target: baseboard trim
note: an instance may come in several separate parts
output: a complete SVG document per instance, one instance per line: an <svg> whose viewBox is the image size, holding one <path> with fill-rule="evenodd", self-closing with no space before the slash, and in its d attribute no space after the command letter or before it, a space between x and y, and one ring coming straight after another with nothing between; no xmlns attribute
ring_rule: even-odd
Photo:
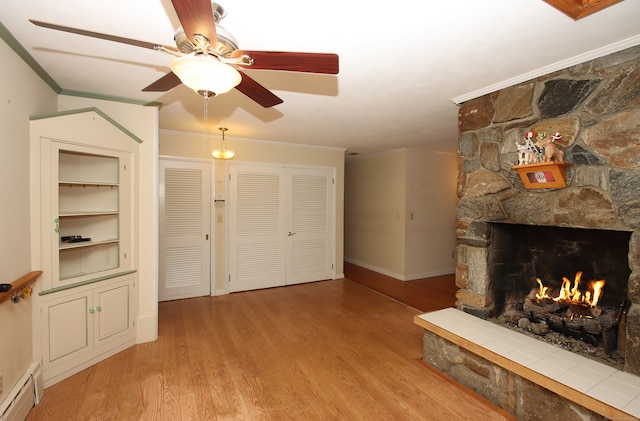
<svg viewBox="0 0 640 421"><path fill-rule="evenodd" d="M448 268L440 270L432 271L409 275L407 276L400 274L356 260L348 258L345 258L344 261L348 263L356 265L361 267L393 278L399 280L404 281L408 281L439 276L454 274L455 272L455 268Z"/></svg>

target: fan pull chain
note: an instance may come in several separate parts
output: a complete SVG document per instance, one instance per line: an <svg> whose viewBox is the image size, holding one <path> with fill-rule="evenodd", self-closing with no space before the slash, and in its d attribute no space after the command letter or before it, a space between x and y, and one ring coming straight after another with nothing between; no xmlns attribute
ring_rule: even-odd
<svg viewBox="0 0 640 421"><path fill-rule="evenodd" d="M204 104L204 114L205 134L205 143L206 145L209 138L209 131L208 126L209 128L208 119L208 110L209 94L210 93L206 92L203 94Z"/></svg>

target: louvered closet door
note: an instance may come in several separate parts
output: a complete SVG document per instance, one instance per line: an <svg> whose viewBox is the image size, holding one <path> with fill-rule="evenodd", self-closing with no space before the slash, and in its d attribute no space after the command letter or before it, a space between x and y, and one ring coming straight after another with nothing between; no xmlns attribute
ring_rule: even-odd
<svg viewBox="0 0 640 421"><path fill-rule="evenodd" d="M287 169L286 174L288 191L287 212L286 219L288 224L286 248L287 252L287 269L286 280L287 284L293 284L328 279L332 279L333 267L333 222L333 171L321 169Z"/></svg>
<svg viewBox="0 0 640 421"><path fill-rule="evenodd" d="M159 241L159 301L210 295L211 288L210 275L210 257L211 253L209 237L210 231L210 163L173 160L164 158L159 161L160 175L159 179L160 189Z"/></svg>
<svg viewBox="0 0 640 421"><path fill-rule="evenodd" d="M230 281L229 288L232 292L272 287L333 278L333 268L335 217L333 171L321 169L296 169L271 166L232 164L230 170L228 210L229 214L229 269Z"/></svg>
<svg viewBox="0 0 640 421"><path fill-rule="evenodd" d="M267 166L234 164L230 168L229 190L231 196L228 204L229 216L229 272L230 278L229 291L234 292L285 285L285 270L283 237L285 226L281 209L282 205L283 180L280 168Z"/></svg>

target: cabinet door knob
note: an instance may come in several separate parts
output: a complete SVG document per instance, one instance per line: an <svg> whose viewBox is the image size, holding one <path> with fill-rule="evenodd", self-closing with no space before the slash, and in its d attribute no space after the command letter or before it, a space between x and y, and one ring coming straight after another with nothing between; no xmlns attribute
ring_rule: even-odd
<svg viewBox="0 0 640 421"><path fill-rule="evenodd" d="M101 306L96 306L96 311L100 312L102 310Z"/></svg>
<svg viewBox="0 0 640 421"><path fill-rule="evenodd" d="M54 227L54 232L59 233L60 229L60 222L59 218L54 218L55 228Z"/></svg>
<svg viewBox="0 0 640 421"><path fill-rule="evenodd" d="M89 313L94 313L94 311L95 311L93 307L92 307L88 309Z"/></svg>

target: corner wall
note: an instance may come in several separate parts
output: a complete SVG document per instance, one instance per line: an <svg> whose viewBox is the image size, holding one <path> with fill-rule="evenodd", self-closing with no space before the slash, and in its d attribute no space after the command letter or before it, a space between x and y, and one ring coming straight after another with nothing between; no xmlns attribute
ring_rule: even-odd
<svg viewBox="0 0 640 421"><path fill-rule="evenodd" d="M455 248L455 225L457 161L455 155L421 150L398 149L393 151L350 158L346 163L345 198L345 260L349 262L401 280L408 280L453 273L455 266L454 252Z"/></svg>
<svg viewBox="0 0 640 421"><path fill-rule="evenodd" d="M3 76L0 81L0 148L3 154L0 170L0 190L4 198L0 201L0 245L0 283L9 283L30 272L31 268L29 177L29 116L35 114L44 114L56 111L57 94L33 72L30 68L4 41L0 41L0 59ZM7 301L0 304L0 320L2 324L2 338L0 342L0 373L3 377L3 386L0 401L4 399L32 362L32 307L30 298L17 304Z"/></svg>

